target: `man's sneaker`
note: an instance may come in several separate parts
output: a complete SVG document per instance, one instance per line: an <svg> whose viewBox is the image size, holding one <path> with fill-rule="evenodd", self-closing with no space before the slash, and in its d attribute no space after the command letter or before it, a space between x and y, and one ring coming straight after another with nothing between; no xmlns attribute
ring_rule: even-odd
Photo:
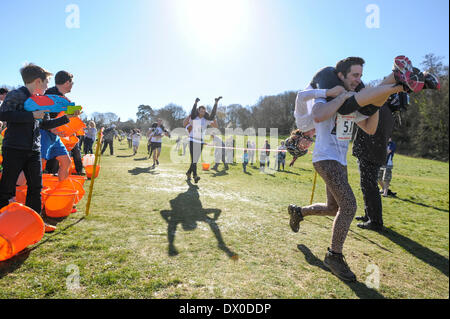
<svg viewBox="0 0 450 319"><path fill-rule="evenodd" d="M383 230L383 226L373 222L369 221L363 223L359 223L358 222L357 227L364 229L370 230L377 231L379 232Z"/></svg>
<svg viewBox="0 0 450 319"><path fill-rule="evenodd" d="M433 74L426 71L423 72L424 78L424 85L423 89L430 89L439 90L441 86L440 87L440 82L438 77Z"/></svg>
<svg viewBox="0 0 450 319"><path fill-rule="evenodd" d="M365 222L369 221L369 218L366 216L357 216L355 219L359 221Z"/></svg>
<svg viewBox="0 0 450 319"><path fill-rule="evenodd" d="M159 161L157 159L156 161L156 165L159 165Z"/></svg>
<svg viewBox="0 0 450 319"><path fill-rule="evenodd" d="M200 178L199 176L194 176L194 182L197 183L199 183L197 182L201 179Z"/></svg>
<svg viewBox="0 0 450 319"><path fill-rule="evenodd" d="M288 212L290 216L290 219L289 224L293 232L297 232L299 231L300 223L304 219L302 214L301 211L301 207L295 206L297 205L290 204L288 207Z"/></svg>
<svg viewBox="0 0 450 319"><path fill-rule="evenodd" d="M354 273L350 269L345 260L344 254L334 253L328 247L328 251L326 254L324 261L324 265L335 275L342 280L347 281L356 281L356 277Z"/></svg>
<svg viewBox="0 0 450 319"><path fill-rule="evenodd" d="M413 67L410 60L404 56L397 56L394 60L394 65L393 70L395 79L398 84L402 84L407 92L414 92L416 93L423 89L424 83L424 76L422 72L418 69Z"/></svg>

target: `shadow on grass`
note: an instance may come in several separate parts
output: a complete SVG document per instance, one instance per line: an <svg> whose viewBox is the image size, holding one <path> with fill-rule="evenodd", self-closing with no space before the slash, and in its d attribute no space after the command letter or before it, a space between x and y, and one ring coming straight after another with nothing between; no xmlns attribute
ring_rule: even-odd
<svg viewBox="0 0 450 319"><path fill-rule="evenodd" d="M7 274L11 273L20 268L29 256L30 252L30 250L29 249L25 249L19 254L7 260L3 261L0 262L0 279L7 275Z"/></svg>
<svg viewBox="0 0 450 319"><path fill-rule="evenodd" d="M224 169L220 171L217 171L210 176L212 177L219 177L228 175L228 174L227 170Z"/></svg>
<svg viewBox="0 0 450 319"><path fill-rule="evenodd" d="M388 228L384 228L384 230L380 234L384 236L396 244L400 246L414 256L419 259L442 272L444 275L449 276L449 260L445 257L414 241L409 238L402 235L393 230Z"/></svg>
<svg viewBox="0 0 450 319"><path fill-rule="evenodd" d="M61 235L63 232L72 227L80 222L86 218L84 216L78 220L67 226L61 229L58 228L54 233L49 234L46 238L30 248L26 248L20 252L20 253L5 261L0 262L0 279L7 275L7 274L11 273L20 268L29 256L31 252L47 242L48 241L53 238Z"/></svg>
<svg viewBox="0 0 450 319"><path fill-rule="evenodd" d="M143 161L149 159L147 157L144 157L140 158L135 158L134 161Z"/></svg>
<svg viewBox="0 0 450 319"><path fill-rule="evenodd" d="M145 173L154 175L158 175L159 173L150 167L145 168L137 167L131 170L128 170L128 174L129 173L132 175L137 175Z"/></svg>
<svg viewBox="0 0 450 319"><path fill-rule="evenodd" d="M401 198L397 196L393 196L392 198L400 200L406 202L423 207L427 208L431 208L438 211L443 212L449 213L449 210L447 209L440 208L433 206L418 202L413 201L409 199L403 198Z"/></svg>
<svg viewBox="0 0 450 319"><path fill-rule="evenodd" d="M384 299L385 297L377 291L373 289L368 287L364 284L358 281L354 282L341 281L354 291L357 296L362 299ZM296 247L304 254L306 260L310 265L321 268L322 270L330 272L329 270L323 263L323 262L312 253L309 248L302 244L300 244Z"/></svg>
<svg viewBox="0 0 450 319"><path fill-rule="evenodd" d="M175 256L179 254L174 243L178 224L181 224L183 229L187 231L191 231L197 229L197 222L204 222L208 224L216 238L218 243L218 248L224 251L229 258L235 259L238 255L230 250L225 243L222 236L219 228L216 222L221 213L221 210L212 208L208 209L203 208L202 204L199 198L198 186L192 184L189 180L187 181L189 188L186 192L178 194L176 198L170 200L170 203L172 210L162 210L160 213L163 218L168 224L168 228L167 232L169 245L168 248L168 252L169 256ZM209 217L208 214L213 214L213 217Z"/></svg>
<svg viewBox="0 0 450 319"><path fill-rule="evenodd" d="M286 170L277 170L277 173L290 174L300 176L301 174Z"/></svg>
<svg viewBox="0 0 450 319"><path fill-rule="evenodd" d="M132 154L130 155L118 155L115 157L120 158L126 158L135 156Z"/></svg>

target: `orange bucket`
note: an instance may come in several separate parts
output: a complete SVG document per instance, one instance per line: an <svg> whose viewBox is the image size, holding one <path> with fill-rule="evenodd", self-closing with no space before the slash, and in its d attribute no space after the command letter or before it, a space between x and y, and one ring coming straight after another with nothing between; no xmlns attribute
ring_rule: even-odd
<svg viewBox="0 0 450 319"><path fill-rule="evenodd" d="M25 205L27 192L27 185L24 185L16 187L16 202L20 203L21 204Z"/></svg>
<svg viewBox="0 0 450 319"><path fill-rule="evenodd" d="M54 129L57 133L57 135L62 136L69 136L75 134L85 128L86 126L82 120L78 117L73 117L69 119L69 123L66 124L58 127ZM64 113L61 114L64 115Z"/></svg>
<svg viewBox="0 0 450 319"><path fill-rule="evenodd" d="M67 150L67 151L71 151L79 141L79 140L76 136L72 135L71 136L65 137L60 137L60 138L62 142L65 146Z"/></svg>
<svg viewBox="0 0 450 319"><path fill-rule="evenodd" d="M83 186L84 186L84 184L87 179L85 176L77 175L69 175L69 178L78 182Z"/></svg>
<svg viewBox="0 0 450 319"><path fill-rule="evenodd" d="M202 168L204 171L208 171L210 167L210 164L208 163L202 163Z"/></svg>
<svg viewBox="0 0 450 319"><path fill-rule="evenodd" d="M85 171L87 178L91 179L90 178L92 177L93 171L93 165L88 165L85 167ZM96 167L95 178L97 178L99 173L100 167L102 166L98 165Z"/></svg>
<svg viewBox="0 0 450 319"><path fill-rule="evenodd" d="M15 200L16 202L21 204L26 205L27 187L27 185L24 185L16 187L16 193ZM45 203L46 197L44 194L45 189L46 190L50 190L51 189L47 186L43 186L43 187L41 191L41 208L43 208Z"/></svg>
<svg viewBox="0 0 450 319"><path fill-rule="evenodd" d="M40 241L44 234L44 223L42 219L35 211L30 208L18 203L11 203L7 206L6 206L0 210L0 261L8 259L12 257L27 247Z"/></svg>
<svg viewBox="0 0 450 319"><path fill-rule="evenodd" d="M50 174L43 174L42 183L43 183L43 187L47 187L51 189L57 188L56 187L59 182L59 180L57 176L54 176Z"/></svg>
<svg viewBox="0 0 450 319"><path fill-rule="evenodd" d="M76 169L73 158L71 158L71 163L69 171L69 174L73 174L76 173Z"/></svg>
<svg viewBox="0 0 450 319"><path fill-rule="evenodd" d="M69 178L65 180L60 182L59 183L56 188L58 189L62 188L75 190L79 192L78 193L75 199L75 204L76 204L81 200L85 193L85 191L82 184L79 182L75 180Z"/></svg>
<svg viewBox="0 0 450 319"><path fill-rule="evenodd" d="M65 217L71 214L75 200L79 192L76 190L64 188L58 188L53 190L46 190L43 192L46 197L45 206L45 211L47 216L57 218L61 217Z"/></svg>

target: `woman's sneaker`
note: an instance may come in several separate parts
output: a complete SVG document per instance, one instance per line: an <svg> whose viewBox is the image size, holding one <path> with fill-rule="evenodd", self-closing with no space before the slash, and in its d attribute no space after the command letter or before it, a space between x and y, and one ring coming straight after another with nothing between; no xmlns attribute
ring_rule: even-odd
<svg viewBox="0 0 450 319"><path fill-rule="evenodd" d="M288 212L290 216L290 219L289 224L293 232L297 232L299 231L300 223L304 219L302 214L301 211L301 207L295 206L297 205L290 204L288 207Z"/></svg>
<svg viewBox="0 0 450 319"><path fill-rule="evenodd" d="M394 60L393 72L397 83L402 84L407 92L414 92L416 93L423 89L424 85L424 76L422 72L418 69L413 67L411 61L407 57L403 56L397 56Z"/></svg>
<svg viewBox="0 0 450 319"><path fill-rule="evenodd" d="M356 280L356 276L350 269L348 265L345 260L344 254L334 253L328 247L328 251L326 254L324 261L324 265L335 275L342 280L351 282Z"/></svg>

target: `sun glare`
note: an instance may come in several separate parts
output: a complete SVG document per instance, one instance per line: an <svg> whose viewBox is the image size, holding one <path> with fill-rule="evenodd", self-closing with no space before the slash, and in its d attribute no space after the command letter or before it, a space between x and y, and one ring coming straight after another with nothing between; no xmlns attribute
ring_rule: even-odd
<svg viewBox="0 0 450 319"><path fill-rule="evenodd" d="M180 30L184 35L187 42L197 50L207 53L213 53L217 54L222 51L234 49L239 46L247 31L248 27L249 12L248 7L248 1L242 0L178 0L176 4L177 18Z"/></svg>

